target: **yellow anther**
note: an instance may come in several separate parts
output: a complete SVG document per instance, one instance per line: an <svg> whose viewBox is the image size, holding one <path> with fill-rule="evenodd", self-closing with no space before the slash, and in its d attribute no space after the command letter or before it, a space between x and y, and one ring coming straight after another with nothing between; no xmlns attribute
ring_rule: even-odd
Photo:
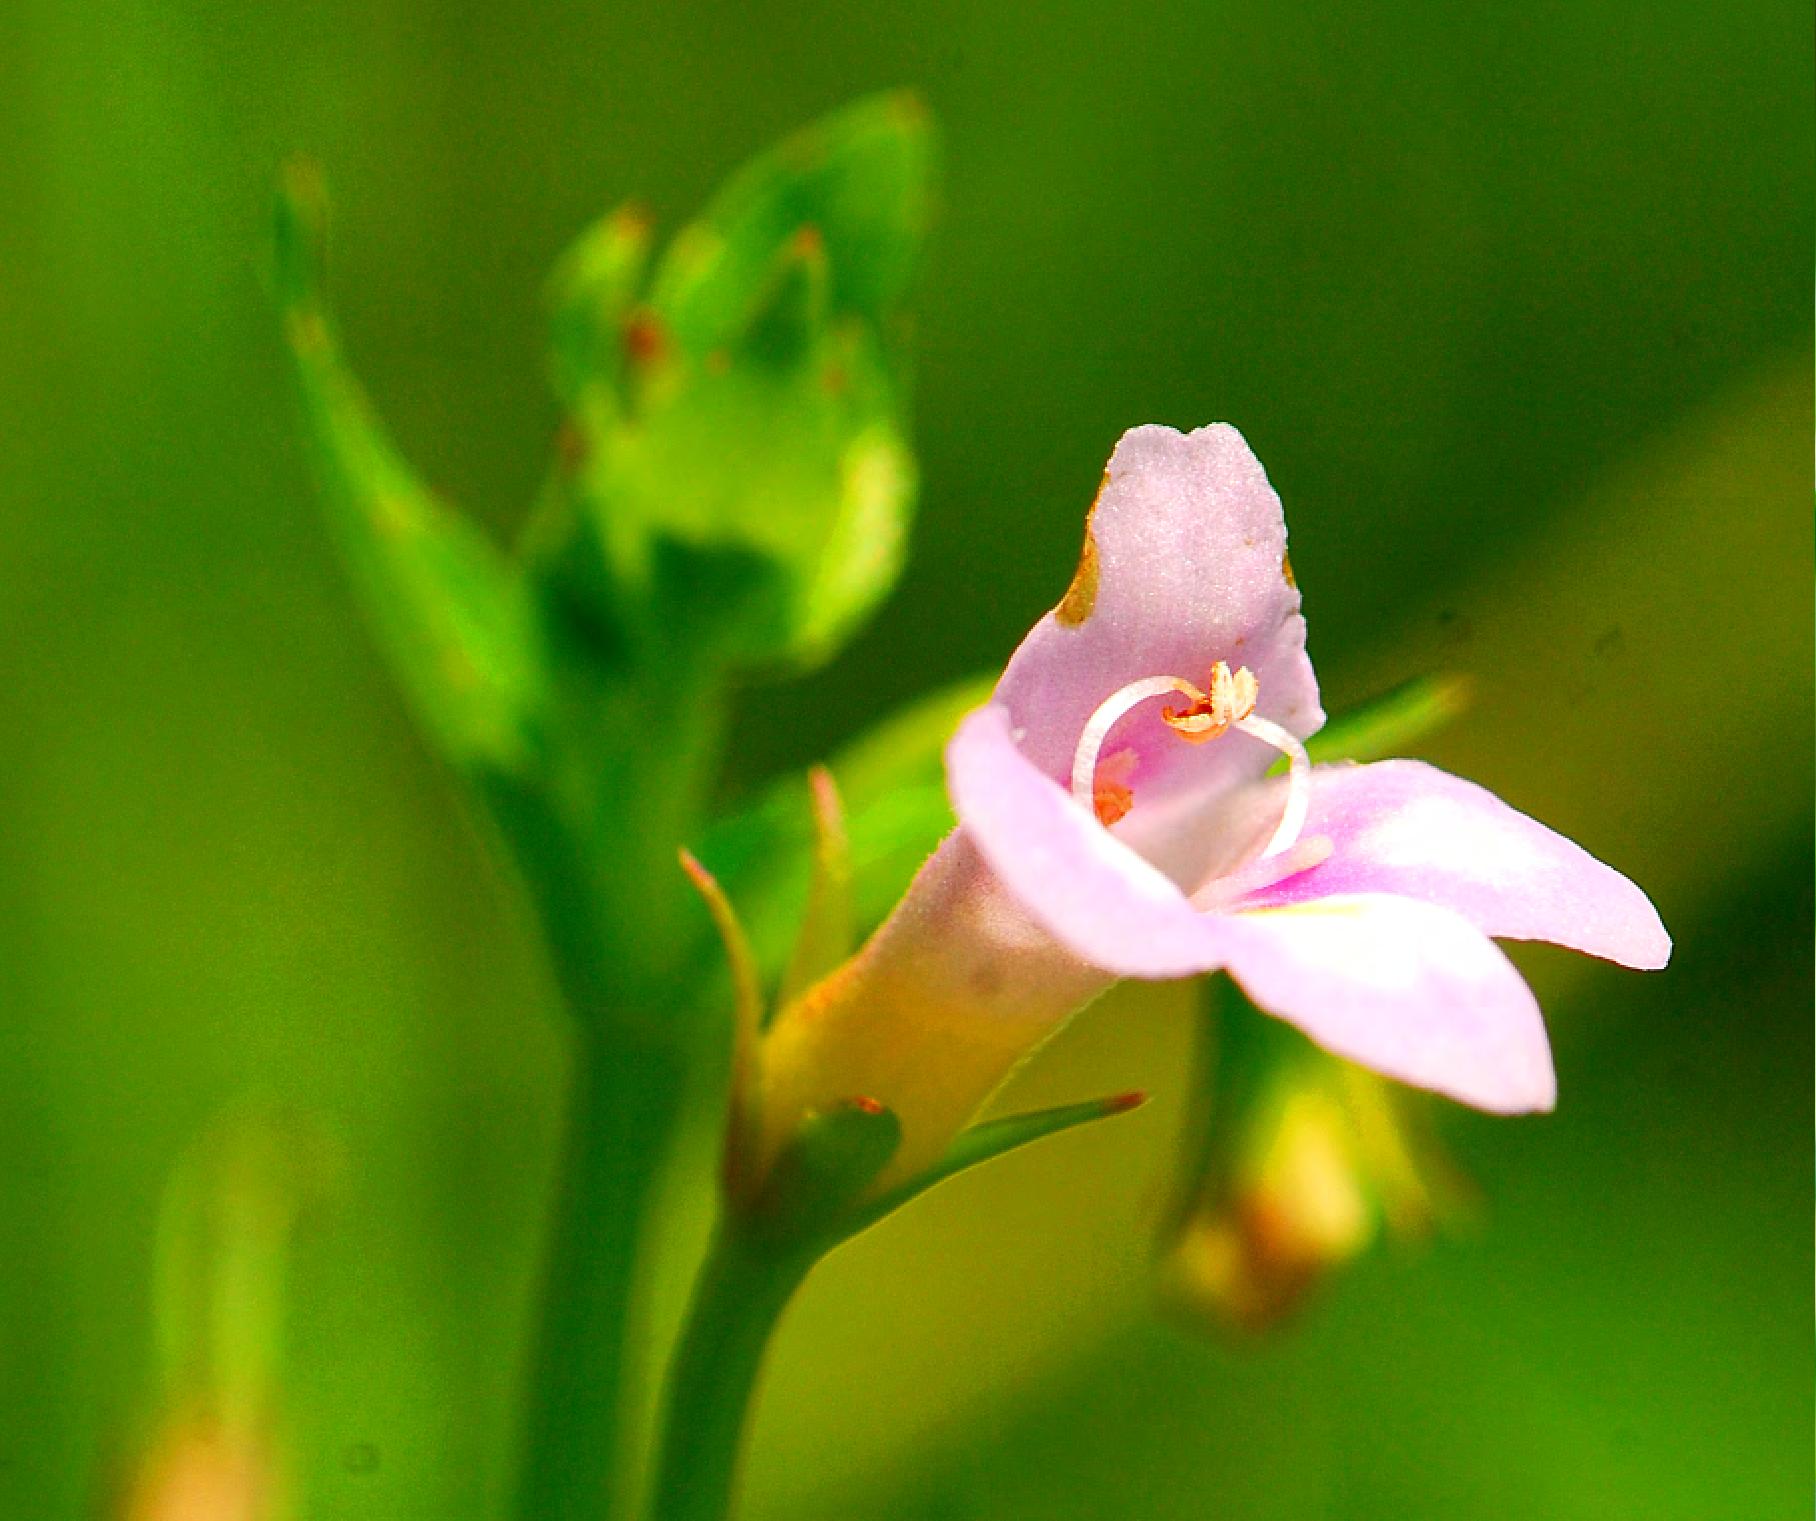
<svg viewBox="0 0 1816 1521"><path fill-rule="evenodd" d="M1220 660L1213 666L1207 691L1185 708L1166 708L1162 714L1163 719L1175 733L1193 743L1202 743L1220 736L1253 714L1258 698L1258 681L1246 665L1232 672L1227 662Z"/></svg>

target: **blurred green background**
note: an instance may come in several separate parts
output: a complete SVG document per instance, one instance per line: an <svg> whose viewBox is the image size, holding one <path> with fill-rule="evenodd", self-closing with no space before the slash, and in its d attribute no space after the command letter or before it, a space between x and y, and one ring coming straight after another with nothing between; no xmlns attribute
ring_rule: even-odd
<svg viewBox="0 0 1816 1521"><path fill-rule="evenodd" d="M1151 1314L1144 1265L1184 1083L1189 997L1128 989L1093 1010L1017 1084L1016 1101L1148 1086L1149 1110L1020 1156L941 1191L829 1263L783 1328L750 1462L750 1517L1771 1517L1805 1512L1811 1424L1811 85L1807 8L1783 4L1097 6L439 5L392 0L11 0L0 27L0 1511L33 1518L89 1515L154 1415L150 1277L160 1194L186 1147L232 1105L289 1105L335 1137L339 1180L302 1235L290 1285L286 1404L305 1516L456 1520L497 1515L564 1066L548 981L524 918L381 669L318 520L263 274L272 182L285 154L316 154L335 187L338 296L351 354L421 471L500 535L515 531L540 479L555 415L543 381L539 285L560 248L600 210L635 195L672 227L738 162L819 111L884 84L922 88L945 129L944 211L920 286L916 408L926 487L909 575L875 626L829 669L792 688L752 690L737 714L734 790L805 762L934 683L994 666L1065 584L1104 458L1126 425L1234 420L1285 497L1328 706L1337 711L1421 670L1473 672L1476 707L1428 752L1572 834L1651 889L1679 943L1671 971L1645 978L1543 951L1522 956L1554 1017L1563 1097L1555 1118L1454 1124L1489 1207L1470 1237L1366 1262L1274 1343L1202 1343Z"/></svg>

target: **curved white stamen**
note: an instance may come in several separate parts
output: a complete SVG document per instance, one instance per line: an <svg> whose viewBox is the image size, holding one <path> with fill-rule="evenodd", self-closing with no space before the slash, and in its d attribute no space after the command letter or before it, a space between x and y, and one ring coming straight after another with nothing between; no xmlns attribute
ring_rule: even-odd
<svg viewBox="0 0 1816 1521"><path fill-rule="evenodd" d="M1196 703L1205 701L1205 694L1190 683L1178 678L1158 676L1133 682L1115 692L1094 710L1084 727L1075 754L1070 783L1072 795L1087 809L1095 812L1095 785L1099 755L1111 730L1120 719L1141 703L1156 697L1177 693Z"/></svg>
<svg viewBox="0 0 1816 1521"><path fill-rule="evenodd" d="M1323 863L1334 853L1334 842L1328 835L1317 835L1297 842L1273 856L1259 856L1228 874L1214 879L1191 896L1191 903L1202 911L1216 911L1233 905L1246 896L1263 891Z"/></svg>
<svg viewBox="0 0 1816 1521"><path fill-rule="evenodd" d="M1257 688L1246 668L1237 676L1246 679L1248 691L1242 695L1243 706L1230 711L1230 704L1237 699L1230 689L1232 678L1225 663L1219 662L1213 672L1211 696L1179 677L1157 676L1127 684L1100 703L1087 720L1074 754L1069 790L1080 804L1097 815L1097 777L1100 754L1112 729L1126 714L1147 700L1176 693L1187 697L1193 706L1213 709L1206 717L1249 735L1286 755L1289 763L1288 794L1282 816L1258 860L1276 857L1294 846L1304 826L1310 802L1310 760L1301 742L1285 728L1252 712ZM1208 735L1194 735L1176 720L1183 716L1168 710L1167 721L1186 739L1204 739L1226 731L1221 726Z"/></svg>
<svg viewBox="0 0 1816 1521"><path fill-rule="evenodd" d="M1251 714L1232 725L1237 729L1273 747L1287 756L1289 763L1288 796L1286 806L1273 834L1258 859L1273 857L1290 848L1297 840L1305 822L1310 802L1310 761L1303 745L1289 731L1269 720Z"/></svg>

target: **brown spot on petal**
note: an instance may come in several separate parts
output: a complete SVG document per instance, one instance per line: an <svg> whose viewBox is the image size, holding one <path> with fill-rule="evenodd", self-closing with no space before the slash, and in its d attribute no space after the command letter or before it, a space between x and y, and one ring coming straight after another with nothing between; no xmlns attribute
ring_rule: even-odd
<svg viewBox="0 0 1816 1521"><path fill-rule="evenodd" d="M1297 581L1290 560L1290 554L1283 554L1281 569L1283 577L1289 586L1297 590Z"/></svg>
<svg viewBox="0 0 1816 1521"><path fill-rule="evenodd" d="M1090 617L1095 605L1099 583L1099 558L1093 530L1093 521L1098 501L1110 479L1107 472L1087 516L1083 545L1075 574L1063 598L1055 609L1055 618L1064 627L1079 627Z"/></svg>

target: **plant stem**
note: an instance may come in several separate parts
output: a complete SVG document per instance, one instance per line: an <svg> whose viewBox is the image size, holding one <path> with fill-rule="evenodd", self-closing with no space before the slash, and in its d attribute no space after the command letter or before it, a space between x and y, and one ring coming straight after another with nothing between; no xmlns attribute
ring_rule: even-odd
<svg viewBox="0 0 1816 1521"><path fill-rule="evenodd" d="M578 1044L576 1078L531 1378L517 1512L522 1521L594 1521L628 1514L635 1480L635 1439L645 1415L647 1327L641 1270L647 1225L666 1163L683 1092L683 1073L673 1053L583 1034Z"/></svg>
<svg viewBox="0 0 1816 1521"><path fill-rule="evenodd" d="M698 1280L691 1309L671 1366L661 1446L650 1513L651 1521L724 1521L731 1515L739 1461L752 1398L768 1344L781 1315L816 1258L812 1250L763 1242L733 1219L722 1222Z"/></svg>
<svg viewBox="0 0 1816 1521"><path fill-rule="evenodd" d="M620 1521L636 1512L649 1408L645 1245L660 1229L659 1195L686 1112L690 1070L701 1056L702 1023L688 971L705 914L691 898L675 850L696 831L721 744L721 708L712 671L670 672L668 683L604 682L572 663L566 669L561 736L542 774L526 782L505 775L482 778L488 804L517 860L547 940L553 970L574 1020L576 1070L529 1387L517 1499L518 1521Z"/></svg>

